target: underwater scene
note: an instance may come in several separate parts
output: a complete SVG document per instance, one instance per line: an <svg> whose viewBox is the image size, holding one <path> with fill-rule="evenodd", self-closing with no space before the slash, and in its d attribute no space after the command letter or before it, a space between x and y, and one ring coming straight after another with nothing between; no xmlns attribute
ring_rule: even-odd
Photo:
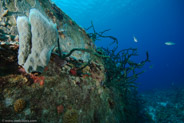
<svg viewBox="0 0 184 123"><path fill-rule="evenodd" d="M0 0L0 122L5 123L25 123L29 122L36 123L184 123L184 52L183 48L184 44L184 1L182 0Z"/></svg>

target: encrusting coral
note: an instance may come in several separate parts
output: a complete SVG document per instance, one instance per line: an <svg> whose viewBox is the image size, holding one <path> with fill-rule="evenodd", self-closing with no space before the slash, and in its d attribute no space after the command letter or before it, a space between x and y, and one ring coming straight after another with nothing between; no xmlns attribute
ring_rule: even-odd
<svg viewBox="0 0 184 123"><path fill-rule="evenodd" d="M22 99L17 99L14 104L14 111L17 112L17 113L22 111L25 107L26 102Z"/></svg>
<svg viewBox="0 0 184 123"><path fill-rule="evenodd" d="M77 110L73 109L68 109L70 110L67 110L65 114L63 116L63 123L78 123L78 120L79 116Z"/></svg>

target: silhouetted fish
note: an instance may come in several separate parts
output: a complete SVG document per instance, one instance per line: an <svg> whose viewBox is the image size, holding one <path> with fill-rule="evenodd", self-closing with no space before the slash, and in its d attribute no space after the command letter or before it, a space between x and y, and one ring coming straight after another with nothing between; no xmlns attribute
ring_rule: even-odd
<svg viewBox="0 0 184 123"><path fill-rule="evenodd" d="M171 45L169 46L174 45L176 44L173 42L165 42L165 45Z"/></svg>
<svg viewBox="0 0 184 123"><path fill-rule="evenodd" d="M137 44L138 41L136 37L134 36L133 35L134 42L136 42Z"/></svg>

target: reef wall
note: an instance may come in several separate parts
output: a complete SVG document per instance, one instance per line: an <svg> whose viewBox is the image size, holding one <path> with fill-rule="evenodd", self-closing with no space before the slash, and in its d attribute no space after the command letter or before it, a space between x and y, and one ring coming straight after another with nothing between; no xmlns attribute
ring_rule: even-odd
<svg viewBox="0 0 184 123"><path fill-rule="evenodd" d="M107 123L122 122L126 120L123 109L124 109L122 102L118 101L121 99L121 94L115 93L109 89L103 86L103 81L105 81L105 69L101 58L90 54L86 52L76 51L69 57L65 59L61 59L57 54L58 50L57 45L54 49L48 64L44 69L43 73L27 73L22 66L18 66L18 61L19 35L17 29L17 23L16 21L18 16L29 16L30 9L35 8L40 11L43 15L56 24L59 36L60 50L61 48L62 53L67 53L74 48L83 48L91 50L96 50L92 40L88 36L83 28L79 27L76 23L54 4L49 1L41 0L1 0L0 3L0 77L0 119L1 121L25 120L32 120L36 122L53 122L76 123L104 122Z"/></svg>

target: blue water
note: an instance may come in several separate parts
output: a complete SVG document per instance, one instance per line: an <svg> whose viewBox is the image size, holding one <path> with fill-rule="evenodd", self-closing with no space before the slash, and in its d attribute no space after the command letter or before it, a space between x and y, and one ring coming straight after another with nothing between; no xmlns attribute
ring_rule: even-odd
<svg viewBox="0 0 184 123"><path fill-rule="evenodd" d="M139 84L139 90L148 90L158 88L168 88L173 86L184 87L184 46L184 0L51 0L54 2L67 14L82 27L86 28L90 26L91 20L93 21L95 28L99 32L109 28L112 30L104 34L113 36L119 39L119 49L130 48L130 47L137 48L139 52L140 56L137 60L141 60L145 58L145 51L149 50L151 63L147 63L144 67L145 73L142 74L137 81ZM101 41L97 41L96 44L98 46L108 47L110 42L110 41L105 39ZM168 42L169 40L177 44L173 46L168 46L163 43ZM134 35L138 40L137 44L133 39Z"/></svg>

